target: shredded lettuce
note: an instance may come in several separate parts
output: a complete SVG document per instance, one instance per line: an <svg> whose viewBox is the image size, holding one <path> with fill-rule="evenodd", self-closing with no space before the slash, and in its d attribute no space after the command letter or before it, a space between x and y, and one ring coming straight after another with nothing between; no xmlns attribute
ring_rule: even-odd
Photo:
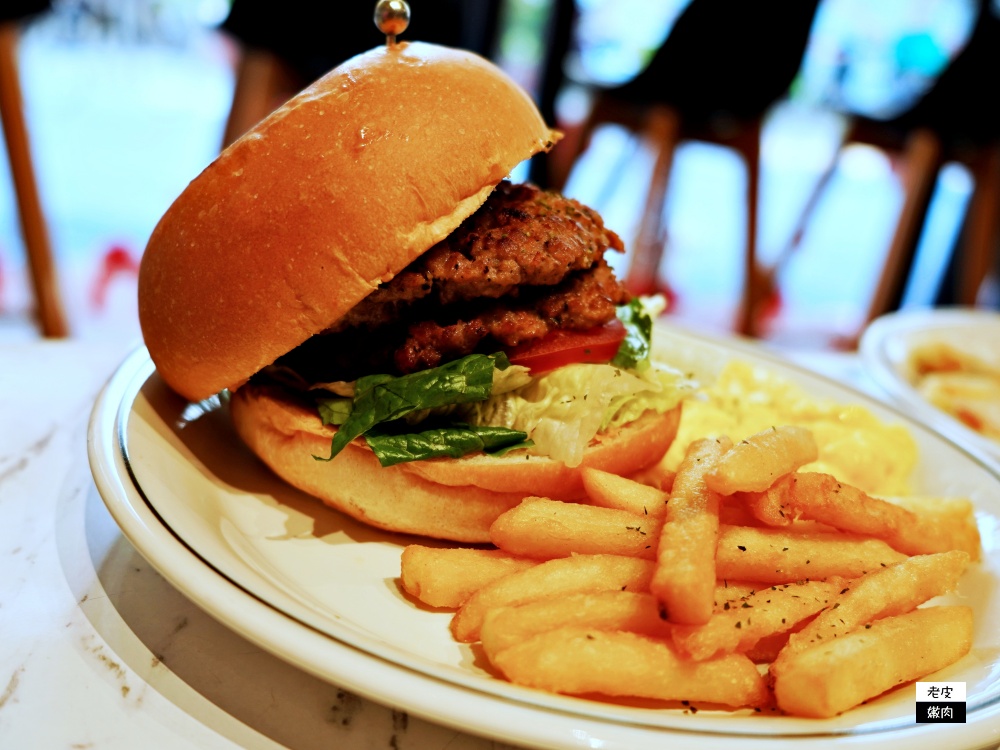
<svg viewBox="0 0 1000 750"><path fill-rule="evenodd" d="M610 364L576 364L554 370L506 392L496 392L487 400L461 406L455 411L472 424L499 425L525 432L534 444L532 452L559 460L572 467L580 464L586 448L597 434L634 421L648 411L665 414L694 390L694 384L680 372L664 365L652 363L650 358L653 320L664 309L665 301L661 296L636 298L617 309L617 315L626 328L626 336Z"/></svg>
<svg viewBox="0 0 1000 750"><path fill-rule="evenodd" d="M633 421L647 411L662 413L670 410L693 390L693 384L679 371L659 365L647 367L643 372L627 371L609 364L578 364L567 366L533 379L531 383L518 390L496 395L485 401L463 405L457 412L471 424L502 426L525 432L534 445L530 452L551 457L573 467L581 463L585 449L598 433Z"/></svg>

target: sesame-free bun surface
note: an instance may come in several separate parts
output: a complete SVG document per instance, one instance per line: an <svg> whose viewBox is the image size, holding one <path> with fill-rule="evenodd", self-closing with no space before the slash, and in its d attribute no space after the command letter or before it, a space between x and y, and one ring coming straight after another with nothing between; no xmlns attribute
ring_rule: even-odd
<svg viewBox="0 0 1000 750"><path fill-rule="evenodd" d="M263 367L338 320L381 283L388 280L449 233L484 202L490 191L519 163L551 145L559 135L548 129L530 98L496 66L471 53L420 43L404 43L392 48L379 47L345 62L288 102L229 147L185 189L158 223L143 255L139 278L139 317L146 346L164 381L182 395L195 401L240 384Z"/></svg>
<svg viewBox="0 0 1000 750"><path fill-rule="evenodd" d="M249 384L232 394L229 404L236 431L252 451L282 479L352 517L377 528L463 542L490 542L489 526L502 513L531 495L545 495L565 499L583 499L582 469L589 466L620 474L631 474L658 462L668 449L676 433L682 406L662 415L649 414L603 438L585 451L583 465L571 469L553 460L516 451L502 457L471 455L463 458L405 463L383 468L362 440L355 440L331 461L318 461L312 456L327 456L336 428L323 425L316 410L305 405L279 386Z"/></svg>

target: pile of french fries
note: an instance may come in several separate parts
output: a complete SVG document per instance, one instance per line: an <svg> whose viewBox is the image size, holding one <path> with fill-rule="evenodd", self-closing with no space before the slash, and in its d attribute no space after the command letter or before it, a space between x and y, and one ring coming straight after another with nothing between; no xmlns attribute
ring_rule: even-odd
<svg viewBox="0 0 1000 750"><path fill-rule="evenodd" d="M971 561L978 559L980 543L970 501L938 499L933 505L874 497L831 476L799 470L817 458L817 444L810 429L778 425L735 443L726 437L694 440L677 468L634 479L585 468L586 502L572 503L531 496L496 520L490 532L495 549L452 549L410 545L401 554L401 586L424 605L455 610L450 631L460 643L478 643L495 673L514 683L563 694L636 698L725 709L750 708L806 717L834 717L897 686L943 669L965 655L972 645L972 610L964 606L935 606L929 601L952 590Z"/></svg>

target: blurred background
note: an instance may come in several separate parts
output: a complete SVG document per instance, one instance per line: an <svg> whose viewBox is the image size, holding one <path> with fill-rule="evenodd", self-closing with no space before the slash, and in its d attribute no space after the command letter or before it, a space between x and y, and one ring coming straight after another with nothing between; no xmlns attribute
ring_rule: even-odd
<svg viewBox="0 0 1000 750"><path fill-rule="evenodd" d="M710 331L736 331L779 344L850 349L871 317L901 307L961 304L998 307L995 277L1000 219L1000 130L994 104L1000 72L1000 2L993 0L606 0L411 0L413 23L402 39L425 39L468 47L491 57L523 84L566 138L552 154L522 167L515 176L554 187L596 208L630 248L611 261L635 292L662 292L669 300L668 314L682 324ZM320 14L316 3L197 0L4 0L0 58L0 97L7 148L0 164L0 337L11 339L67 334L75 337L137 339L136 276L145 241L170 202L229 140L296 90L350 54L380 44L371 0L341 0Z"/></svg>

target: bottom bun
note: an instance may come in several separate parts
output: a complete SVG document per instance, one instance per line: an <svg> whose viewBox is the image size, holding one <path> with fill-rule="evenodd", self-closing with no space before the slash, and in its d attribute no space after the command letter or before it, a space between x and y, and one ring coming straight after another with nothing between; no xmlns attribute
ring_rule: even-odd
<svg viewBox="0 0 1000 750"><path fill-rule="evenodd" d="M229 404L236 431L249 448L282 479L336 509L364 523L381 529L463 542L490 542L489 527L500 514L517 505L527 495L546 495L570 500L583 496L581 470L587 466L628 475L658 462L668 449L678 428L680 406L664 415L649 415L607 436L587 450L582 466L571 469L554 461L516 451L503 457L476 456L408 463L382 468L372 451L361 440L350 443L333 461L317 461L313 456L328 455L336 428L323 425L316 411L277 386L246 385L233 394Z"/></svg>

